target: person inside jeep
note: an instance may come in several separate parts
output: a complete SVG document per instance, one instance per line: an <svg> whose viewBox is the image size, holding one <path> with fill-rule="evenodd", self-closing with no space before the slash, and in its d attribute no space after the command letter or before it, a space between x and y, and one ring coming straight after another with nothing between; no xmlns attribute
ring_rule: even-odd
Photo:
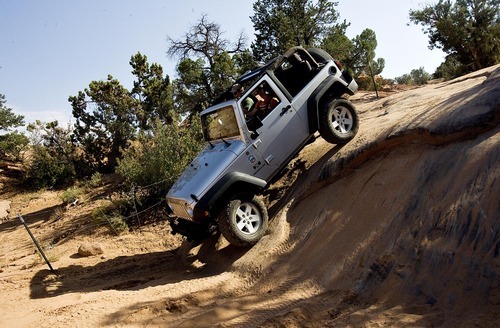
<svg viewBox="0 0 500 328"><path fill-rule="evenodd" d="M238 83L234 83L236 84L233 84L230 91L234 98L237 99L243 94L244 90L243 86Z"/></svg>
<svg viewBox="0 0 500 328"><path fill-rule="evenodd" d="M266 84L262 84L258 89L257 94L257 103L255 107L257 108L257 115L259 115L260 119L263 120L265 116L266 116L279 104L280 100L276 97L274 93Z"/></svg>
<svg viewBox="0 0 500 328"><path fill-rule="evenodd" d="M250 97L246 97L241 103L242 106L245 114L249 112L255 104L255 100ZM237 83L233 85L231 89L231 93L233 94L234 99L239 99L243 93L244 91L244 87Z"/></svg>
<svg viewBox="0 0 500 328"><path fill-rule="evenodd" d="M257 87L252 94L255 99L255 104L248 113L246 111L246 118L249 119L255 116L257 116L262 120L280 103L279 99L267 84L268 83L263 83ZM247 98L251 98L250 96Z"/></svg>

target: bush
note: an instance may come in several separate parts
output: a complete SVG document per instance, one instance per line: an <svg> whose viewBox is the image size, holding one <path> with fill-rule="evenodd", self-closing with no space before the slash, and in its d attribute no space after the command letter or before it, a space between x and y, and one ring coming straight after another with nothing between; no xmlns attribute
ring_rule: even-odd
<svg viewBox="0 0 500 328"><path fill-rule="evenodd" d="M88 182L88 187L93 188L95 188L103 185L102 176L102 174L98 172L96 172L92 174L89 181Z"/></svg>
<svg viewBox="0 0 500 328"><path fill-rule="evenodd" d="M431 75L425 71L423 67L421 67L417 69L413 69L410 73L411 74L405 74L395 79L398 84L415 85L421 85L425 84L431 79Z"/></svg>
<svg viewBox="0 0 500 328"><path fill-rule="evenodd" d="M410 73L412 79L415 84L420 85L426 84L429 81L431 77L431 75L424 70L424 67L421 67L417 69L413 69Z"/></svg>
<svg viewBox="0 0 500 328"><path fill-rule="evenodd" d="M163 197L178 177L203 146L201 131L201 127L199 117L191 117L189 125L178 126L176 123L166 125L158 120L155 123L151 132L147 133L142 132L135 143L123 152L123 157L119 162L116 172L122 176L127 184L141 186L149 186L147 196L155 198Z"/></svg>
<svg viewBox="0 0 500 328"><path fill-rule="evenodd" d="M405 74L403 75L395 78L395 79L398 84L413 84L413 82L412 78L410 74Z"/></svg>
<svg viewBox="0 0 500 328"><path fill-rule="evenodd" d="M126 222L126 218L118 212L120 210L115 209L113 205L106 207L107 206L97 208L93 210L92 215L93 222L101 226L107 226L110 231L117 234L120 234L129 230L129 228Z"/></svg>
<svg viewBox="0 0 500 328"><path fill-rule="evenodd" d="M27 187L36 189L45 187L49 188L64 185L72 182L80 171L75 169L75 149L71 141L71 128L65 128L59 127L58 122L42 123L41 121L37 121L28 125L27 131L31 133L31 146L30 157L25 160L26 172L24 180Z"/></svg>
<svg viewBox="0 0 500 328"><path fill-rule="evenodd" d="M358 77L357 76L356 81L360 90L370 91L374 91L375 90L371 76L367 75L362 75ZM379 76L375 76L375 81L377 88L379 91L383 83L383 79Z"/></svg>
<svg viewBox="0 0 500 328"><path fill-rule="evenodd" d="M65 203L69 203L74 201L79 198L78 197L84 193L84 191L83 189L76 186L74 186L65 190L60 197L64 204Z"/></svg>
<svg viewBox="0 0 500 328"><path fill-rule="evenodd" d="M108 220L111 230L117 234L121 234L128 231L129 229L124 217L120 214L114 213L114 215L108 218Z"/></svg>
<svg viewBox="0 0 500 328"><path fill-rule="evenodd" d="M395 79L390 79L390 78L388 79L384 79L383 81L383 85L393 85L397 82L396 81Z"/></svg>
<svg viewBox="0 0 500 328"><path fill-rule="evenodd" d="M445 60L436 70L434 74L435 78L442 78L445 80L450 80L457 77L461 76L467 72L467 67L463 66L454 56L448 55Z"/></svg>
<svg viewBox="0 0 500 328"><path fill-rule="evenodd" d="M32 149L32 156L28 161L26 165L23 181L26 186L33 189L50 188L63 185L72 182L76 175L75 169L72 163L65 158L60 156L51 154L45 146L34 146Z"/></svg>
<svg viewBox="0 0 500 328"><path fill-rule="evenodd" d="M16 161L22 161L22 154L27 148L29 141L28 137L21 133L14 131L15 132L8 133L0 136L0 159Z"/></svg>

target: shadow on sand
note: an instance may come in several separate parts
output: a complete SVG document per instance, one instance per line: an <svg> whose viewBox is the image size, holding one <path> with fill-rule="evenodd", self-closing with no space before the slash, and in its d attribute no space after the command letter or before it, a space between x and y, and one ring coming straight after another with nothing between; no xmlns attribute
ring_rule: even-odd
<svg viewBox="0 0 500 328"><path fill-rule="evenodd" d="M36 273L30 284L30 297L34 299L52 297L72 292L86 293L104 290L137 290L153 286L162 285L220 274L229 268L234 262L245 254L250 249L228 245L221 249L217 249L217 242L220 236L213 236L200 245L195 255L190 255L189 250L195 246L185 241L178 249L161 252L156 252L140 254L129 256L121 256L100 262L92 266L74 265L60 268L56 268L57 276L50 271L45 269ZM72 255L77 263L79 255Z"/></svg>

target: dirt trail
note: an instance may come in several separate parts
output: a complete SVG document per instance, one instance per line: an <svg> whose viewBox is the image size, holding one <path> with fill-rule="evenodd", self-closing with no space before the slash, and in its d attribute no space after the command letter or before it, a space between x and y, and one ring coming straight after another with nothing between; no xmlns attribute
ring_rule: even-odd
<svg viewBox="0 0 500 328"><path fill-rule="evenodd" d="M445 83L435 84L373 100L362 94L353 99L362 116L358 137L344 147L332 147L320 138L304 149L266 194L273 217L268 234L255 246L249 249L236 248L215 237L196 247L171 235L165 222L156 222L126 235L112 237L103 230L89 230L88 214L93 206L90 202L79 205L58 216L52 213L61 206L57 192L48 191L28 200L21 195L5 194L0 198L12 201L11 214L21 211L35 234L46 243L53 242L54 266L60 275L56 277L39 261L25 231L14 217L0 223L0 288L2 299L0 327L92 327L99 326L164 327L223 326L261 327L359 327L404 326L496 327L500 319L500 89L500 65ZM79 243L98 240L106 249L102 256L82 258L75 254Z"/></svg>

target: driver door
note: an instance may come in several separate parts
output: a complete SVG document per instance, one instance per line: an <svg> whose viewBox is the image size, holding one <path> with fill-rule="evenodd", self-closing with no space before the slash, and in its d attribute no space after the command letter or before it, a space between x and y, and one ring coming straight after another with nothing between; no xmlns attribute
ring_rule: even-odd
<svg viewBox="0 0 500 328"><path fill-rule="evenodd" d="M275 172L281 168L284 162L288 160L308 136L307 127L303 126L303 121L286 97L282 94L266 76L264 80L259 83L257 87L264 85L272 96L278 98L278 104L268 112L265 116L261 118L262 126L256 129L252 142L253 146L259 155L262 166L255 175L257 177L267 181Z"/></svg>

